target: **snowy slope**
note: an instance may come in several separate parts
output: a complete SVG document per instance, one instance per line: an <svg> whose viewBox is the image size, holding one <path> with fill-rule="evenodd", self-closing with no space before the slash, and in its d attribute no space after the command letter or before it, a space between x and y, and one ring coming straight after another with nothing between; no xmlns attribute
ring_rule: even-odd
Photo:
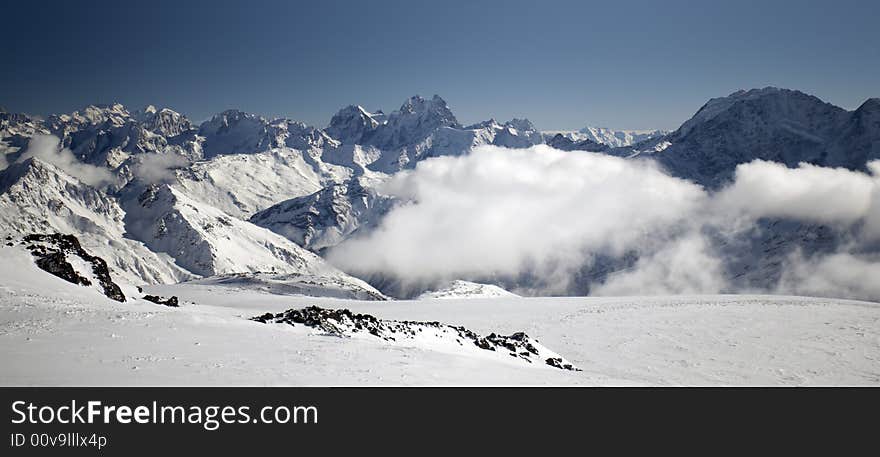
<svg viewBox="0 0 880 457"><path fill-rule="evenodd" d="M880 305L874 303L781 296L747 296L491 299L368 302L280 296L234 286L195 284L149 287L147 292L181 298L181 308L169 308L133 298L124 304L111 301L93 289L74 285L48 275L35 284L34 279L41 273L24 253L12 256L0 247L5 262L0 263L0 363L0 385L609 385L880 385ZM323 335L306 326L268 325L247 319L311 305L370 314L380 319L424 321L463 326L479 334L524 332L580 368L581 372L565 371L506 358L483 357L481 352L449 350L416 342L390 342L375 338L343 338Z"/></svg>
<svg viewBox="0 0 880 457"><path fill-rule="evenodd" d="M115 200L94 188L85 184L54 166L32 157L23 163L17 163L0 172L0 232L18 238L33 233L54 233L75 234L89 252L106 260L113 274L132 284L163 282L175 282L192 277L190 273L176 266L168 256L152 252L142 243L125 236L126 230L124 223L126 213Z"/></svg>
<svg viewBox="0 0 880 457"><path fill-rule="evenodd" d="M514 298L519 296L508 291L500 287L490 284L483 284L461 280L456 280L444 287L436 290L425 292L418 297L419 300L436 299L458 299L481 298Z"/></svg>
<svg viewBox="0 0 880 457"><path fill-rule="evenodd" d="M132 187L123 199L123 205L128 211L125 221L126 226L130 233L142 241L154 251L166 253L174 258L177 265L197 275L210 276L234 273L267 273L300 274L330 278L338 282L349 284L353 290L368 290L380 294L360 280L353 278L330 266L319 257L288 240L268 230L230 216L215 208L196 201L167 185L152 185L144 188Z"/></svg>
<svg viewBox="0 0 880 457"><path fill-rule="evenodd" d="M783 163L792 168L803 162L832 167L841 167L864 170L868 160L880 157L880 148L876 145L880 137L880 103L869 100L858 110L850 112L798 91L769 87L736 92L726 97L711 99L690 119L663 139L670 143L655 155L656 159L673 174L713 188L719 187L731 178L737 165L758 159Z"/></svg>
<svg viewBox="0 0 880 457"><path fill-rule="evenodd" d="M351 171L342 167L317 163L307 154L297 150L286 148L280 148L258 153L221 155L206 161L197 162L192 167L177 171L174 187L191 197L239 218L245 218L280 201L313 193L327 185L342 181L350 175Z"/></svg>
<svg viewBox="0 0 880 457"><path fill-rule="evenodd" d="M204 138L204 157L209 158L219 155L261 152L276 148L286 147L303 150L338 144L322 131L299 122L282 118L271 121L261 116L232 109L218 114L202 124L198 130L199 136Z"/></svg>
<svg viewBox="0 0 880 457"><path fill-rule="evenodd" d="M392 199L378 194L371 186L370 181L362 178L356 178L339 184L330 186L309 195L288 200L281 202L255 214L250 218L250 222L269 229L293 241L299 245L316 251L337 245L362 227L369 229L377 224L379 220L393 205Z"/></svg>

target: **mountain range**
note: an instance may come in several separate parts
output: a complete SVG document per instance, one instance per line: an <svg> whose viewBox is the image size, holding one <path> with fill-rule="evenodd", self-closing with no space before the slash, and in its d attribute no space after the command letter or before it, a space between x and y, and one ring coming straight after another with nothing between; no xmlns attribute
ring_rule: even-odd
<svg viewBox="0 0 880 457"><path fill-rule="evenodd" d="M150 106L134 112L119 104L89 106L73 113L39 118L19 113L0 112L0 171L0 232L13 238L38 233L74 234L86 251L105 260L113 277L133 285L195 281L236 281L274 285L282 283L297 293L378 299L400 294L386 278L369 278L373 286L330 265L319 254L356 234L371 230L398 202L378 190L379 184L431 157L464 155L481 144L521 149L544 143L558 149L655 161L670 174L716 190L732 179L737 165L759 159L794 166L803 163L865 171L868 161L880 158L880 99L872 98L851 112L798 91L774 88L739 91L709 101L675 131L622 131L588 128L575 132L541 132L527 119L493 120L462 126L442 97L411 97L392 113L371 112L358 105L343 107L323 129L288 119L272 119L236 110L225 111L198 125L174 110ZM760 288L779 278L778 260L796 249L821 250L837 243L834 232L823 226L768 219L747 237L747 247L730 247L728 275L746 287ZM605 272L631 265L635 259L629 256L589 266L582 276L601 281ZM502 280L503 286L528 286L523 278ZM43 147L46 134L59 138L57 146ZM753 255L771 245L783 247L768 255ZM570 294L589 293L589 287L581 282Z"/></svg>

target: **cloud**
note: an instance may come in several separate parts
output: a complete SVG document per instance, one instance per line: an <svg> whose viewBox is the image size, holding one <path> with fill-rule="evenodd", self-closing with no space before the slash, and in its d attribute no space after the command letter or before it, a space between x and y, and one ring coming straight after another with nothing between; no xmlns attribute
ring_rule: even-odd
<svg viewBox="0 0 880 457"><path fill-rule="evenodd" d="M167 153L165 154L142 154L137 156L137 160L133 166L133 171L134 175L145 183L150 184L155 184L168 182L174 178L173 169L184 167L190 163L185 157L174 154Z"/></svg>
<svg viewBox="0 0 880 457"><path fill-rule="evenodd" d="M413 170L396 175L379 190L405 202L388 213L375 230L342 243L328 253L328 260L353 274L390 276L404 285L455 279L538 277L544 282L534 293L571 293L573 281L585 281L579 272L592 267L598 259L623 259L635 253L638 260L613 264L610 275L592 278L591 294L606 295L686 294L755 291L739 289L728 270L725 247L744 241L736 237L754 236L760 219L778 219L832 227L846 242L836 249L790 255L782 261L780 282L766 285L762 291L880 299L880 289L864 284L880 267L880 260L857 253L880 251L880 161L869 164L869 173L801 164L797 169L761 160L738 166L733 183L712 194L691 182L666 175L648 161L631 160L580 151L564 152L544 146L513 150L484 145L466 156L433 158L422 162ZM747 254L753 263L766 257L766 247L790 249L798 242L796 231L791 245L779 247L774 239L763 239L761 248ZM770 268L779 268L779 263L769 262Z"/></svg>
<svg viewBox="0 0 880 457"><path fill-rule="evenodd" d="M737 166L734 183L715 196L716 207L723 212L735 211L755 218L766 217L787 217L800 220L851 225L867 216L872 204L872 193L878 186L877 177L841 168L826 168L803 163L797 168L789 168L782 164L758 160ZM880 163L875 163L871 166L876 170Z"/></svg>
<svg viewBox="0 0 880 457"><path fill-rule="evenodd" d="M37 134L30 139L27 148L17 161L21 162L33 157L55 165L74 177L87 184L94 186L99 186L109 183L113 178L111 173L107 168L90 165L79 161L70 150L60 146L60 139L52 135Z"/></svg>
<svg viewBox="0 0 880 457"><path fill-rule="evenodd" d="M397 175L380 190L409 202L391 211L378 228L365 237L350 240L330 252L329 260L349 270L364 273L389 273L406 281L486 275L515 275L531 270L545 278L557 276L565 283L572 272L597 253L619 256L632 247L645 244L666 231L677 231L685 216L702 206L705 195L699 186L664 174L650 162L628 160L599 154L558 151L545 146L513 150L483 145L467 156L434 158L420 163L415 170Z"/></svg>
<svg viewBox="0 0 880 457"><path fill-rule="evenodd" d="M786 268L776 290L777 293L859 299L880 299L880 259L877 255L859 256L844 252L837 252L829 255L807 258L797 251L788 259Z"/></svg>
<svg viewBox="0 0 880 457"><path fill-rule="evenodd" d="M614 295L669 295L692 294L718 294L729 287L724 277L721 259L714 252L704 236L691 232L686 236L672 241L656 252L638 260L634 268L613 274L603 283L597 285L592 292L593 295L609 296Z"/></svg>

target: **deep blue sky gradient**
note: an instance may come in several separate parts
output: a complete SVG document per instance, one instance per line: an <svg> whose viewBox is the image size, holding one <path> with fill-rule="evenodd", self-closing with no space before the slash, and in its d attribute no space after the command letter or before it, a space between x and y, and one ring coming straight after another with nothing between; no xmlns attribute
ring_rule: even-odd
<svg viewBox="0 0 880 457"><path fill-rule="evenodd" d="M199 122L221 110L234 107L272 117L285 116L323 127L340 107L354 103L373 109L395 110L409 95L442 95L463 123L527 115L541 129L575 129L588 124L621 128L674 128L694 113L708 98L725 95L738 89L772 85L802 90L851 110L867 98L880 96L880 2L875 0L795 1L478 1L239 1L183 1L115 2L91 0L84 2L11 2L3 6L4 37L0 52L0 104L10 110L41 114L72 111L88 104L118 101L136 109L148 104L172 107Z"/></svg>

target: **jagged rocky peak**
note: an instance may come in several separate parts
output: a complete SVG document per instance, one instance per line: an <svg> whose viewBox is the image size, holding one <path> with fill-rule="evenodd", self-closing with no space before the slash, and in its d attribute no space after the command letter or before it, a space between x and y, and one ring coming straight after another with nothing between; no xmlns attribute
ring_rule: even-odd
<svg viewBox="0 0 880 457"><path fill-rule="evenodd" d="M266 151L273 148L288 147L301 150L328 145L337 146L338 142L319 129L285 118L278 118L270 121L261 116L233 109L218 114L200 126L198 134L204 138L203 152L206 158L224 154L251 153Z"/></svg>
<svg viewBox="0 0 880 457"><path fill-rule="evenodd" d="M268 130L268 121L261 116L248 113L235 109L230 109L215 115L199 127L199 135L205 138L203 150L206 157L212 157L216 155L258 151L265 150L273 146Z"/></svg>
<svg viewBox="0 0 880 457"><path fill-rule="evenodd" d="M393 198L377 194L363 178L355 178L326 187L312 194L283 201L253 215L250 220L254 224L264 227L289 239L299 245L315 251L334 246L362 227L371 227L393 206Z"/></svg>
<svg viewBox="0 0 880 457"><path fill-rule="evenodd" d="M501 126L494 129L494 137L491 143L498 146L512 148L524 148L543 143L544 137L542 133L536 129L530 120L515 118L506 122Z"/></svg>
<svg viewBox="0 0 880 457"><path fill-rule="evenodd" d="M338 112L333 116L325 132L333 138L347 144L359 144L382 123L374 118L372 114L359 105L349 105Z"/></svg>
<svg viewBox="0 0 880 457"><path fill-rule="evenodd" d="M410 97L400 108L396 113L397 115L412 114L422 114L434 118L448 126L458 126L458 122L444 99L436 94L429 100L417 95ZM392 117L396 114L392 112Z"/></svg>
<svg viewBox="0 0 880 457"><path fill-rule="evenodd" d="M133 119L131 113L120 103L89 105L82 109L69 114L51 115L48 120L48 123L52 129L58 129L71 124L79 127L105 125L120 126Z"/></svg>
<svg viewBox="0 0 880 457"><path fill-rule="evenodd" d="M299 121L294 121L287 119L280 119L272 122L271 127L273 134L277 141L290 148L301 150L306 150L312 148L319 148L327 146L332 147L337 147L340 142L329 135L323 130L308 125Z"/></svg>
<svg viewBox="0 0 880 457"><path fill-rule="evenodd" d="M498 129L502 128L502 125L498 123L495 118L490 118L490 119L469 125L463 128L467 130L492 129Z"/></svg>
<svg viewBox="0 0 880 457"><path fill-rule="evenodd" d="M536 131L536 129L534 125L529 119L525 118L521 119L517 118L514 118L509 121L505 122L505 126L513 128L519 131L525 132Z"/></svg>
<svg viewBox="0 0 880 457"><path fill-rule="evenodd" d="M517 118L501 123L494 118L490 118L490 119L466 126L464 129L469 130L477 130L484 129L491 130L512 129L521 132L538 132L538 131L532 122L526 118L521 119Z"/></svg>
<svg viewBox="0 0 880 457"><path fill-rule="evenodd" d="M379 126L370 138L369 143L380 148L392 150L416 144L429 136L437 129L443 127L462 128L445 101L437 95L429 100L417 95L410 98L396 111L388 115L387 122Z"/></svg>
<svg viewBox="0 0 880 457"><path fill-rule="evenodd" d="M15 185L24 177L32 173L39 174L42 162L35 158L30 158L21 162L11 163L7 168L0 170L0 194L7 192L10 188Z"/></svg>
<svg viewBox="0 0 880 457"><path fill-rule="evenodd" d="M143 125L149 131L168 137L172 137L195 129L190 120L183 115L171 109L167 108L158 109L152 105L148 105L135 116Z"/></svg>
<svg viewBox="0 0 880 457"><path fill-rule="evenodd" d="M29 141L29 138L36 134L43 134L50 133L45 128L42 120L23 113L10 113L3 110L0 114L0 155L4 154L17 152L25 148Z"/></svg>
<svg viewBox="0 0 880 457"><path fill-rule="evenodd" d="M580 129L576 132L564 132L563 135L567 136L575 142L587 139L599 144L603 144L613 148L637 147L636 145L658 139L668 134L669 132L657 129L651 130L637 130L615 129L604 127L599 127L587 126Z"/></svg>
<svg viewBox="0 0 880 457"><path fill-rule="evenodd" d="M210 120L206 121L199 126L199 134L206 137L218 135L229 134L236 130L257 130L264 129L269 123L267 119L261 116L249 113L236 109L228 109L212 116Z"/></svg>

